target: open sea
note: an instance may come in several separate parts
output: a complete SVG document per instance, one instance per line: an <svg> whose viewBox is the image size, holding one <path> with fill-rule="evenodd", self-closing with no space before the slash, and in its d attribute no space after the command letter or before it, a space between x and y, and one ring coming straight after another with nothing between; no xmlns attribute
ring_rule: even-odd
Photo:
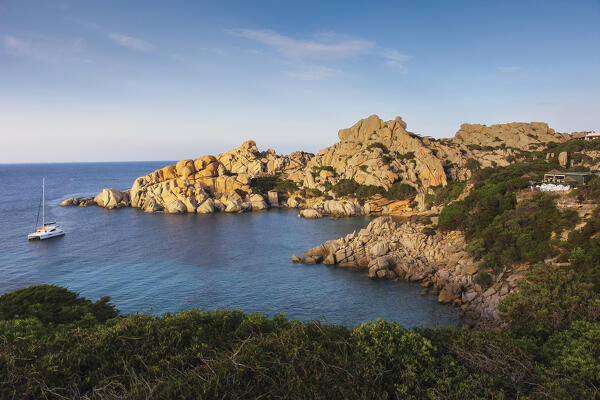
<svg viewBox="0 0 600 400"><path fill-rule="evenodd" d="M272 316L284 312L287 317L308 320L320 319L332 323L352 326L378 318L397 321L407 327L456 325L459 321L456 310L439 304L434 296L420 296L422 286L404 282L369 280L366 272L319 265L310 266L291 263L291 257L330 239L337 238L368 225L368 218L306 220L297 218L295 210L275 210L242 214L182 215L148 214L137 209L105 210L99 207L59 207L59 202L69 197L95 195L105 187L128 189L136 178L168 164L168 162L130 162L126 163L13 164L0 166L0 294L34 284L50 283L67 287L94 301L103 296L110 296L113 304L124 313L155 313L176 312L193 308L212 309L240 309ZM46 178L46 212L67 232L65 236L44 241L28 242L26 235L34 230L41 193L42 176Z"/></svg>

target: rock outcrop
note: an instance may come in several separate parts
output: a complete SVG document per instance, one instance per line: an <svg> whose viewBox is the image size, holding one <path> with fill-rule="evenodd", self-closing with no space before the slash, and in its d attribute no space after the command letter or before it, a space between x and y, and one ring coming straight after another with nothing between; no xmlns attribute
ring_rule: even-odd
<svg viewBox="0 0 600 400"><path fill-rule="evenodd" d="M387 215L373 220L366 228L338 239L328 241L317 247L307 250L301 257L302 262L308 264L325 264L368 269L368 276L373 279L404 279L408 281L420 283L437 295L439 302L460 306L468 321L480 323L499 324L498 306L502 298L515 289L519 276L505 277L499 276L490 288L485 288L476 283L478 265L465 250L466 244L463 234L457 231L447 232L438 232L434 235L424 234L424 226L412 223L399 224Z"/></svg>
<svg viewBox="0 0 600 400"><path fill-rule="evenodd" d="M454 143L467 146L472 145L484 147L498 147L503 144L504 146L528 150L537 148L550 142L562 142L570 139L570 135L558 133L553 129L549 128L548 124L541 122L533 122L529 123L517 122L503 124L497 124L489 126L478 124L463 124L457 132L453 139Z"/></svg>
<svg viewBox="0 0 600 400"><path fill-rule="evenodd" d="M425 196L432 193L433 188L446 185L449 180L467 180L471 174L469 163L474 158L482 167L507 165L520 156L520 151L538 146L548 141L564 141L570 137L555 132L544 123L515 123L488 126L464 123L453 139L436 140L407 131L407 124L399 117L385 122L376 115L372 115L337 133L340 142L322 150L316 155L298 151L286 156L278 155L271 149L260 153L254 141L248 140L237 148L215 156L207 155L194 159L185 159L137 178L129 190L105 189L92 199L88 197L67 199L60 204L86 206L93 204L110 209L131 206L148 212L195 213L259 211L271 207L310 208L317 212L304 213L312 218L318 216L352 216L374 214L409 215L425 211ZM392 200L376 194L360 204L352 196L337 199L332 187L343 179L353 180L362 185L372 185L388 191L396 181L408 184L416 190L416 196L410 200ZM272 177L295 182L299 189L295 192L280 191L256 192L250 184L253 178ZM562 165L568 163L568 155L561 153L558 158Z"/></svg>
<svg viewBox="0 0 600 400"><path fill-rule="evenodd" d="M340 130L338 134L340 141L332 146L322 150L308 163L302 183L306 187L326 190L326 184L334 184L341 179L352 179L360 184L380 186L388 190L393 183L400 180L418 188L426 188L431 186L446 185L447 179L442 162L436 156L423 142L421 138L406 131L406 124L399 116L394 120L385 122L375 115L361 120L349 128ZM318 174L312 173L319 170Z"/></svg>
<svg viewBox="0 0 600 400"><path fill-rule="evenodd" d="M327 200L313 204L311 208L301 210L298 216L309 219L314 218L321 218L322 216L343 217L349 217L367 215L369 214L369 206L364 207L354 201L346 200Z"/></svg>

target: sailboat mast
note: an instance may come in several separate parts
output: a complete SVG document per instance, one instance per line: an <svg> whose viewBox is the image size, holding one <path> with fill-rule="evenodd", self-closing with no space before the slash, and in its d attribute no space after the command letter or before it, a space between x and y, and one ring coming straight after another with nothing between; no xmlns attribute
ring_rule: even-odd
<svg viewBox="0 0 600 400"><path fill-rule="evenodd" d="M42 214L43 222L42 227L46 226L45 225L45 178L43 178L42 191Z"/></svg>

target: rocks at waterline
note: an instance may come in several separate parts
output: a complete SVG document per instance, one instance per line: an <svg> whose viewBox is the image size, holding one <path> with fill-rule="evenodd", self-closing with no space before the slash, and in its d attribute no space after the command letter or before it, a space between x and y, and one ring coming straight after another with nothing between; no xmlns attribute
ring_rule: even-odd
<svg viewBox="0 0 600 400"><path fill-rule="evenodd" d="M95 201L94 202L94 197L81 197L77 198L73 197L65 200L60 203L60 206L76 206L85 207L93 205L97 205Z"/></svg>
<svg viewBox="0 0 600 400"><path fill-rule="evenodd" d="M297 217L299 217L307 219L316 219L321 218L323 217L321 213L320 213L316 210L312 208L307 208L309 209L305 209L301 210Z"/></svg>
<svg viewBox="0 0 600 400"><path fill-rule="evenodd" d="M370 211L368 205L363 207L355 201L347 200L325 200L327 201L318 202L314 204L309 208L301 210L298 217L309 219L322 218L323 216L340 217L350 217L368 215Z"/></svg>
<svg viewBox="0 0 600 400"><path fill-rule="evenodd" d="M368 268L368 276L372 279L402 279L413 282L419 282L423 285L432 289L431 293L438 295L438 302L459 306L469 320L482 324L488 323L499 324L498 305L502 298L514 290L521 275L517 273L507 277L499 276L490 288L484 288L477 284L475 278L479 272L476 263L464 249L466 245L463 234L457 231L445 232L438 232L434 235L425 234L423 225L412 223L400 224L385 216L373 220L366 228L335 240L328 241L303 253L301 261L307 264L334 264L340 267Z"/></svg>

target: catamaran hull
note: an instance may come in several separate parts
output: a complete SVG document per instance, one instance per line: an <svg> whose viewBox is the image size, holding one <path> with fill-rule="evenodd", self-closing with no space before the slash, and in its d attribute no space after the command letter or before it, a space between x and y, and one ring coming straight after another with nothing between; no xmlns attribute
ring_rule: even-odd
<svg viewBox="0 0 600 400"><path fill-rule="evenodd" d="M53 233L40 234L36 233L30 234L28 236L28 240L43 240L65 235L65 233L63 232L51 232Z"/></svg>

